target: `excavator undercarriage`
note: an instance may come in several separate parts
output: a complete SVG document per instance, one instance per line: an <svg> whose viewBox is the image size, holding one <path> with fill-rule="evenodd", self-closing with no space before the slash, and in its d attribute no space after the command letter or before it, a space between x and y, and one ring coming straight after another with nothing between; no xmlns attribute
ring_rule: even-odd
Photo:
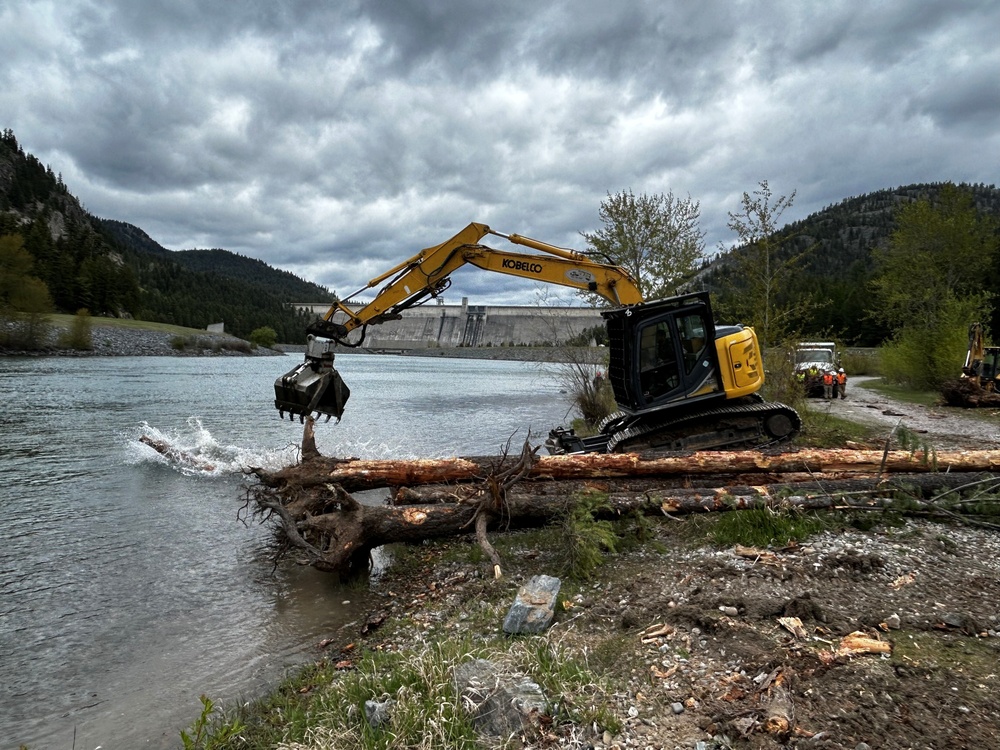
<svg viewBox="0 0 1000 750"><path fill-rule="evenodd" d="M762 448L788 441L801 429L801 419L795 410L783 404L763 402L749 397L744 404L731 404L683 416L627 415L621 412L615 413L599 425L598 434L579 438L572 429L558 428L551 430L544 446L552 454L588 452L609 452L685 451L744 448Z"/></svg>

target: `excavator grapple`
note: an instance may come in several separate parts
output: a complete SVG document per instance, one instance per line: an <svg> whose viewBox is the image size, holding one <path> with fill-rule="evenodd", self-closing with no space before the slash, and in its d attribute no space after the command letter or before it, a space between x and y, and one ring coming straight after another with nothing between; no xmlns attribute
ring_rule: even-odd
<svg viewBox="0 0 1000 750"><path fill-rule="evenodd" d="M320 340L309 336L305 361L275 380L275 406L283 418L286 412L291 420L298 416L302 422L308 415L325 416L327 422L331 418L341 419L350 391L334 367L333 342Z"/></svg>

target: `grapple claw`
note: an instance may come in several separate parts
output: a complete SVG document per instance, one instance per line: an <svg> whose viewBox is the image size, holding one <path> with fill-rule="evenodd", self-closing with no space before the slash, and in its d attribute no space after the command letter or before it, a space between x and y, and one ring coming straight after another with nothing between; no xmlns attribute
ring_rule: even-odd
<svg viewBox="0 0 1000 750"><path fill-rule="evenodd" d="M334 417L339 422L350 393L349 389L333 366L334 355L331 350L332 342L318 340L310 335L304 362L275 380L275 406L283 416L286 411L291 419L298 415L300 422L315 412L316 416L326 415L327 420Z"/></svg>

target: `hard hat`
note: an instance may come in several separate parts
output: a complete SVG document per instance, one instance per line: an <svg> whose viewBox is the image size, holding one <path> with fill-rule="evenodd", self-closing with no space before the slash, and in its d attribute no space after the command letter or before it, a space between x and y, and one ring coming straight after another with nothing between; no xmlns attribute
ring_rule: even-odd
<svg viewBox="0 0 1000 750"><path fill-rule="evenodd" d="M843 368L840 368L838 371L838 372L843 373L845 372Z"/></svg>

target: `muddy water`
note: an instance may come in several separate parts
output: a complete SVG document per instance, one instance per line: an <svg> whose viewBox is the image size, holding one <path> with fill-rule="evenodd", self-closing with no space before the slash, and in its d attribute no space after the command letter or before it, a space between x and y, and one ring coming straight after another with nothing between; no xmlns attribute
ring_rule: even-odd
<svg viewBox="0 0 1000 750"><path fill-rule="evenodd" d="M351 625L364 611L364 590L344 588L308 568L272 568L263 550L269 531L239 522L246 466L278 468L294 459L301 426L279 420L272 407L272 381L295 364L293 357L272 358L0 358L0 505L0 748L96 748L179 747L179 732L197 716L201 693L226 702L251 697L295 666L317 655L316 643ZM337 363L353 393L342 424L319 425L316 440L324 454L370 457L439 456L495 453L512 435L516 446L531 432L538 441L566 416L567 406L553 379L531 363L339 355ZM138 441L142 434L165 442L198 459L191 464L170 462Z"/></svg>

